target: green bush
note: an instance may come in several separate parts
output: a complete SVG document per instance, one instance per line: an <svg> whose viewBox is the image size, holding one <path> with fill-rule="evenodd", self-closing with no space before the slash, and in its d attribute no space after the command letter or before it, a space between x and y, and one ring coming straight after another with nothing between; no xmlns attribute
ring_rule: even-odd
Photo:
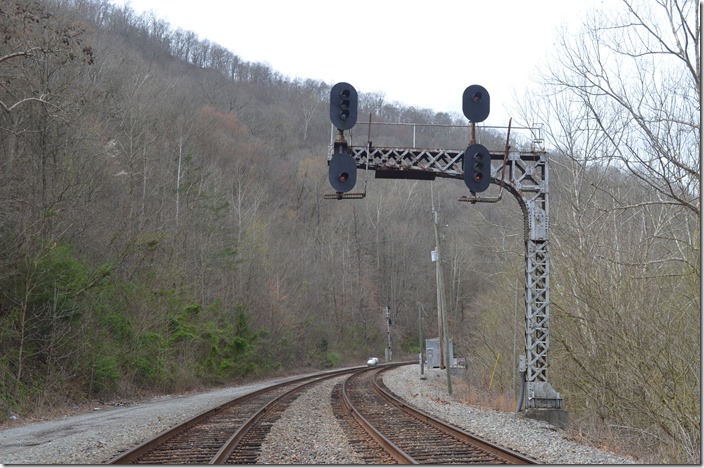
<svg viewBox="0 0 704 468"><path fill-rule="evenodd" d="M100 319L102 323L108 330L111 336L121 342L125 341L131 338L133 334L132 324L130 322L129 318L119 311L102 315Z"/></svg>
<svg viewBox="0 0 704 468"><path fill-rule="evenodd" d="M117 360L112 356L106 356L98 359L95 364L94 368L93 385L95 389L98 393L108 393L116 390L118 383L122 376L119 370Z"/></svg>
<svg viewBox="0 0 704 468"><path fill-rule="evenodd" d="M136 375L137 383L140 383L148 385L154 385L157 381L161 373L161 364L156 359L143 356L136 357L134 364Z"/></svg>
<svg viewBox="0 0 704 468"><path fill-rule="evenodd" d="M338 366L341 361L341 358L339 354L335 352L329 352L325 355L325 359L323 363L323 367L326 368L333 368Z"/></svg>

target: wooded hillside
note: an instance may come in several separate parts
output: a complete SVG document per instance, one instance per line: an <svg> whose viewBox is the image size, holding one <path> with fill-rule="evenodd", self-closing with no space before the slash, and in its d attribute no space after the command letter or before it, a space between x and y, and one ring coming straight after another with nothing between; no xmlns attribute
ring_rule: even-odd
<svg viewBox="0 0 704 468"><path fill-rule="evenodd" d="M263 64L243 61L234 52L149 15L141 16L103 0L0 1L0 410L27 414L41 408L149 391L171 392L291 369L363 363L369 355L383 356L386 343L385 305L392 309L394 358L417 358L419 313L426 336L437 336L436 292L431 186L427 181L377 180L360 170L357 183L368 188L364 200L323 200L330 189L326 159L331 135L327 104L331 83L286 78ZM647 462L700 463L701 318L700 109L701 76L697 1L624 4L623 17L596 17L574 43L565 34L559 57L518 120L543 124L550 158L551 334L550 381L563 398L574 428L593 440L603 437L622 441L624 448L650 448ZM516 360L524 345L524 248L522 212L510 197L497 204L457 203L468 191L460 180L435 180L432 185L434 203L439 212L449 323L456 354L467 358L473 390L516 398ZM387 102L382 95L361 93L359 115L383 122L466 125L464 117ZM463 148L463 136L426 128L417 134L418 146ZM599 48L632 63L634 74L613 74ZM379 137L378 144L409 145L408 129L400 126ZM505 134L479 129L482 144L502 152ZM362 127L353 134L363 144L368 137ZM530 145L530 140L512 139L512 146ZM665 62L667 74L656 73Z"/></svg>

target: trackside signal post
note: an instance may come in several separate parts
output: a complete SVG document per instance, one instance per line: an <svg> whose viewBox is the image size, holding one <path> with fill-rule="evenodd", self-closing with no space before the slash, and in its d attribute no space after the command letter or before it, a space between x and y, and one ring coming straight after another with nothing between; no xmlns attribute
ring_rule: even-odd
<svg viewBox="0 0 704 468"><path fill-rule="evenodd" d="M562 409L562 399L548 382L549 319L549 239L548 158L545 150L519 151L511 150L507 138L504 152L493 152L474 142L474 123L483 121L489 114L489 94L482 86L472 85L463 93L463 110L471 125L470 145L464 150L397 147L374 147L370 141L366 146L348 145L343 136L343 129L336 125L338 132L328 156L331 184L337 193L324 196L332 199L363 198L365 193L349 194L354 185L336 185L342 174L348 173L349 158L353 161L356 175L356 169L374 170L377 177L432 180L436 177L462 179L470 191L471 196L461 196L459 202L499 202L504 189L514 196L522 210L524 221L525 267L525 302L526 400L525 404L526 416L547 420L555 425L566 426L567 415ZM500 197L482 197L475 195L487 189L490 184L500 185ZM331 120L335 126L336 122L333 118L333 93L331 93Z"/></svg>

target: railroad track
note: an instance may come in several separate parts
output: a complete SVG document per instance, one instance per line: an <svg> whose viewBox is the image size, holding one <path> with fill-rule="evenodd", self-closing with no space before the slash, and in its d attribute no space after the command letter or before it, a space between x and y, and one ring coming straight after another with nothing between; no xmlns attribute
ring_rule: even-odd
<svg viewBox="0 0 704 468"><path fill-rule="evenodd" d="M110 460L110 464L179 464L192 463L199 464L222 463L256 463L263 442L271 426L280 416L288 405L309 386L324 380L366 369L362 367L327 372L285 382L250 393L201 414Z"/></svg>
<svg viewBox="0 0 704 468"><path fill-rule="evenodd" d="M348 378L343 386L342 393L345 404L354 417L397 463L450 464L495 464L499 463L532 464L538 462L529 457L501 447L445 423L425 413L410 407L384 387L380 374L388 368L382 368L357 373Z"/></svg>
<svg viewBox="0 0 704 468"><path fill-rule="evenodd" d="M448 463L521 463L536 463L532 458L506 450L442 422L405 404L385 388L381 379L381 372L405 363L396 363L373 369L360 367L328 372L289 381L250 393L199 415L112 459L111 464L209 464L214 463L247 464L257 463L263 443L272 426L292 402L303 392L324 380L350 374L344 382L336 385L331 397L334 412L353 449L368 464L419 463L437 464Z"/></svg>

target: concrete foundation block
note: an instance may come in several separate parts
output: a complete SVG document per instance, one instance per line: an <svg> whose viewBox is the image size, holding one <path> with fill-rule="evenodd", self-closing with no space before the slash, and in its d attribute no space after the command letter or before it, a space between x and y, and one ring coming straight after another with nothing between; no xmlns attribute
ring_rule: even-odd
<svg viewBox="0 0 704 468"><path fill-rule="evenodd" d="M568 412L562 409L529 408L525 410L524 417L544 421L560 429L567 429L569 422Z"/></svg>

